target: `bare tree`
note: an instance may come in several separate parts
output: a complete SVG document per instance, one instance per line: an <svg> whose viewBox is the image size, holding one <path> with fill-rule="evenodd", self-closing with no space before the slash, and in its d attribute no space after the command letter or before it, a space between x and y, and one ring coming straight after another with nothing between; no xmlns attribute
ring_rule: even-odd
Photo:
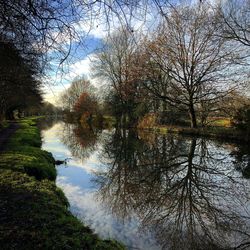
<svg viewBox="0 0 250 250"><path fill-rule="evenodd" d="M223 1L219 3L217 7L219 16L221 19L221 31L223 36L228 39L237 41L238 42L244 45L249 47L250 45L250 1L248 0L236 1L238 0L226 0L228 1Z"/></svg>
<svg viewBox="0 0 250 250"><path fill-rule="evenodd" d="M192 7L182 7L173 9L160 26L154 41L149 44L150 61L146 64L150 66L158 67L158 72L160 71L162 75L166 75L159 82L165 86L165 93L155 87L158 83L158 79L145 81L145 86L157 96L172 105L180 105L185 106L188 111L191 122L191 127L197 127L197 108L203 102L214 102L222 97L235 87L230 80L235 72L232 66L232 59L235 48L226 45L226 39L222 38L216 36L217 30L217 16L203 4Z"/></svg>
<svg viewBox="0 0 250 250"><path fill-rule="evenodd" d="M116 99L114 105L116 104L117 114L120 118L120 123L124 125L126 124L126 120L132 121L134 119L132 118L133 110L137 103L138 84L135 80L136 76L132 69L136 62L136 58L135 53L137 49L137 44L135 40L135 36L130 31L123 27L122 27L117 31L112 34L113 35L107 37L106 42L104 48L100 52L96 54L96 58L93 64L94 76L98 77L107 83L110 87L113 97L110 98Z"/></svg>

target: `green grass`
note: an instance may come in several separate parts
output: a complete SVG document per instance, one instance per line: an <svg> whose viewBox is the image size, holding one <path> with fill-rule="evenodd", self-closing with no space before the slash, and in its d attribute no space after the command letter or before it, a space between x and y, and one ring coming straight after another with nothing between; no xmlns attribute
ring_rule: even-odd
<svg viewBox="0 0 250 250"><path fill-rule="evenodd" d="M209 121L209 126L222 127L227 127L227 128L232 126L230 118L211 118Z"/></svg>
<svg viewBox="0 0 250 250"><path fill-rule="evenodd" d="M24 119L20 121L21 128L16 131L9 142L7 146L7 150L1 154L0 161L0 168L5 169L12 169L10 170L26 173L31 176L34 176L37 180L46 179L55 180L56 176L56 170L54 166L54 159L51 153L44 151L40 149L41 141L40 134L35 122L35 118L31 119Z"/></svg>
<svg viewBox="0 0 250 250"><path fill-rule="evenodd" d="M51 154L45 151L40 149L41 143L40 133L34 119L24 119L20 121L21 128L16 131L7 146L7 150L0 155L0 243L1 249L53 249L125 249L121 244L111 240L102 240L70 213L68 208L69 204L63 193L55 184L56 170L54 164L54 160Z"/></svg>

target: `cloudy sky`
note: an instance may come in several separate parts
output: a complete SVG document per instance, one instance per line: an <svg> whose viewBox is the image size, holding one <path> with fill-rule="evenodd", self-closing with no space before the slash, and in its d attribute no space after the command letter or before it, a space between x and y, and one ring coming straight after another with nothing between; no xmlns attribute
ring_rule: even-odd
<svg viewBox="0 0 250 250"><path fill-rule="evenodd" d="M91 69L90 65L97 50L102 46L104 38L113 31L117 30L117 28L126 22L129 27L135 31L141 30L145 30L155 25L160 17L158 10L151 8L146 8L143 6L140 11L135 11L133 19L130 14L131 13L122 12L122 17L118 18L115 14L110 18L108 27L106 17L108 16L99 17L99 19L83 20L76 24L75 28L82 38L84 45L76 50L78 42L73 42L73 49L72 47L74 59L65 67L66 70L63 75L58 72L58 62L51 62L52 67L48 74L49 77L44 89L45 96L45 100L55 104L57 103L58 95L65 89L69 87L71 81L75 78L84 75L90 79L91 77ZM67 48L69 40L65 37L61 37L64 48ZM97 88L99 85L96 79L92 82ZM53 57L53 50L50 55ZM188 1L197 1L195 0L185 0ZM171 0L174 2L178 0Z"/></svg>
<svg viewBox="0 0 250 250"><path fill-rule="evenodd" d="M114 16L108 28L104 19L85 20L76 24L75 28L82 38L84 45L79 47L76 41L72 43L72 60L64 67L65 71L62 75L58 68L58 62L54 61L51 62L51 69L48 73L48 77L44 89L43 88L45 100L50 102L56 104L58 99L58 95L64 90L69 87L70 83L74 78L83 76L84 74L97 87L100 85L97 80L91 79L91 62L93 59L95 52L102 46L104 38L118 28L124 20L120 20L115 16ZM129 18L126 20L131 28L136 31L151 29L157 24L160 18L158 11L152 8L148 8L147 12L143 13L144 18L139 19L139 14L133 18ZM62 41L63 46L67 49L68 43L67 37L63 37ZM200 0L181 0L192 4ZM221 0L206 0L212 3ZM53 57L53 50L50 55ZM172 0L173 3L178 0Z"/></svg>
<svg viewBox="0 0 250 250"><path fill-rule="evenodd" d="M98 32L98 28L90 33L84 40L84 46L78 47L76 51L73 52L73 56L72 60L64 65L64 74L58 68L58 63L51 61L51 70L48 72L49 76L47 80L43 91L45 92L45 100L55 104L58 98L58 94L65 89L69 87L71 81L75 78L84 75L89 78L91 78L90 66L93 56L97 49L102 46L102 39L105 37L104 32ZM78 45L73 43L73 47Z"/></svg>

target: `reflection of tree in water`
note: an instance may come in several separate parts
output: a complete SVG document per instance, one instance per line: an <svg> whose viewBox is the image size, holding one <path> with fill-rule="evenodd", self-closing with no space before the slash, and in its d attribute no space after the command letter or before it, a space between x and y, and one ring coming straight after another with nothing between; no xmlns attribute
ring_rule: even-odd
<svg viewBox="0 0 250 250"><path fill-rule="evenodd" d="M61 118L59 117L44 117L46 118L42 118L38 120L38 126L40 130L46 131L53 127L56 124L61 121Z"/></svg>
<svg viewBox="0 0 250 250"><path fill-rule="evenodd" d="M88 128L84 128L77 124L71 124L65 123L63 127L62 138L62 142L69 147L70 150L73 156L78 158L82 160L90 156L90 155L96 148L97 144L96 144L99 132L98 131L98 130Z"/></svg>
<svg viewBox="0 0 250 250"><path fill-rule="evenodd" d="M247 216L240 216L243 212L245 203L248 198L246 183L233 168L232 159L222 147L201 139L185 139L171 135L155 136L153 144L145 143L133 131L116 131L113 137L106 141L103 153L103 158L109 165L108 171L98 173L96 181L100 186L100 196L107 205L111 207L112 211L120 217L125 218L135 212L141 219L142 227L147 226L154 229L157 238L164 249L223 249L239 245L250 239L250 235L247 234ZM235 234L238 239L234 242L230 242Z"/></svg>
<svg viewBox="0 0 250 250"><path fill-rule="evenodd" d="M249 179L250 177L250 150L249 145L244 145L244 144L242 145L238 145L235 149L231 154L231 155L235 157L234 165L237 170L241 171L244 177Z"/></svg>

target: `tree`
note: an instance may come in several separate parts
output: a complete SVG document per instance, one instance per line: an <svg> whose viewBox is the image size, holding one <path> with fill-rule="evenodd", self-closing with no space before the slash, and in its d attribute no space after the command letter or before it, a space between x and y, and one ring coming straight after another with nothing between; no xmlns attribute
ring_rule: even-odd
<svg viewBox="0 0 250 250"><path fill-rule="evenodd" d="M73 109L79 118L83 115L84 115L91 120L89 121L91 122L93 114L96 114L97 112L97 102L96 98L95 98L87 93L88 92L82 92L80 96L74 105Z"/></svg>
<svg viewBox="0 0 250 250"><path fill-rule="evenodd" d="M233 118L234 120L233 122L234 124L237 128L246 132L246 136L248 137L250 133L250 100L247 105L246 103L244 106L238 108L238 111L237 109L236 113Z"/></svg>
<svg viewBox="0 0 250 250"><path fill-rule="evenodd" d="M160 72L159 77L152 78L144 80L144 85L155 95L173 106L184 106L189 114L192 128L197 127L197 108L203 103L214 102L235 88L231 77L235 76L235 71L232 66L231 60L234 54L234 48L226 45L226 39L216 36L217 32L217 15L203 3L198 5L189 7L186 6L173 9L159 27L155 39L149 43L148 50L150 58L147 63L150 67L157 66L157 72ZM156 87L160 83L165 89Z"/></svg>
<svg viewBox="0 0 250 250"><path fill-rule="evenodd" d="M78 35L76 28L76 23L80 21L81 14L79 16L80 5L77 5L78 1L76 0L68 0L63 2L59 0L6 0L0 2L1 37L9 40L15 43L15 44L24 54L29 55L31 52L36 55L42 55L43 59L41 62L41 66L48 61L48 52L54 51L54 55L59 61L60 64L67 58L71 51L71 47L73 40L77 41ZM69 46L65 46L66 42Z"/></svg>
<svg viewBox="0 0 250 250"><path fill-rule="evenodd" d="M72 111L73 111L74 106L83 92L87 92L90 96L91 95L95 92L95 88L91 85L90 81L86 80L85 76L80 78L77 78L73 80L69 88L62 92L61 96L59 101L62 107L67 110Z"/></svg>
<svg viewBox="0 0 250 250"><path fill-rule="evenodd" d="M221 35L227 39L231 40L235 40L235 41L240 43L245 46L249 47L250 45L250 25L249 27L250 19L250 1L248 0L236 1L238 0L230 0L226 1L223 1L218 4L217 8L218 12L221 22Z"/></svg>
<svg viewBox="0 0 250 250"><path fill-rule="evenodd" d="M38 78L39 73L38 68L38 62L32 57L28 59L27 57L24 58L21 53L14 45L12 42L4 41L6 42L0 42L0 80L0 86L1 90L0 95L0 116L5 117L9 119L13 119L13 111L23 109L29 106L40 104L42 100L40 86L41 88L41 83Z"/></svg>
<svg viewBox="0 0 250 250"><path fill-rule="evenodd" d="M143 111L142 105L142 89L138 80L138 73L134 70L137 63L137 46L136 37L128 30L124 27L121 28L106 38L105 45L101 51L96 54L96 58L93 64L94 75L99 78L108 83L110 92L109 97L114 110L113 113L116 117L119 124L123 126L133 126L136 122L138 118L138 112ZM145 103L143 103L144 107L146 107Z"/></svg>

